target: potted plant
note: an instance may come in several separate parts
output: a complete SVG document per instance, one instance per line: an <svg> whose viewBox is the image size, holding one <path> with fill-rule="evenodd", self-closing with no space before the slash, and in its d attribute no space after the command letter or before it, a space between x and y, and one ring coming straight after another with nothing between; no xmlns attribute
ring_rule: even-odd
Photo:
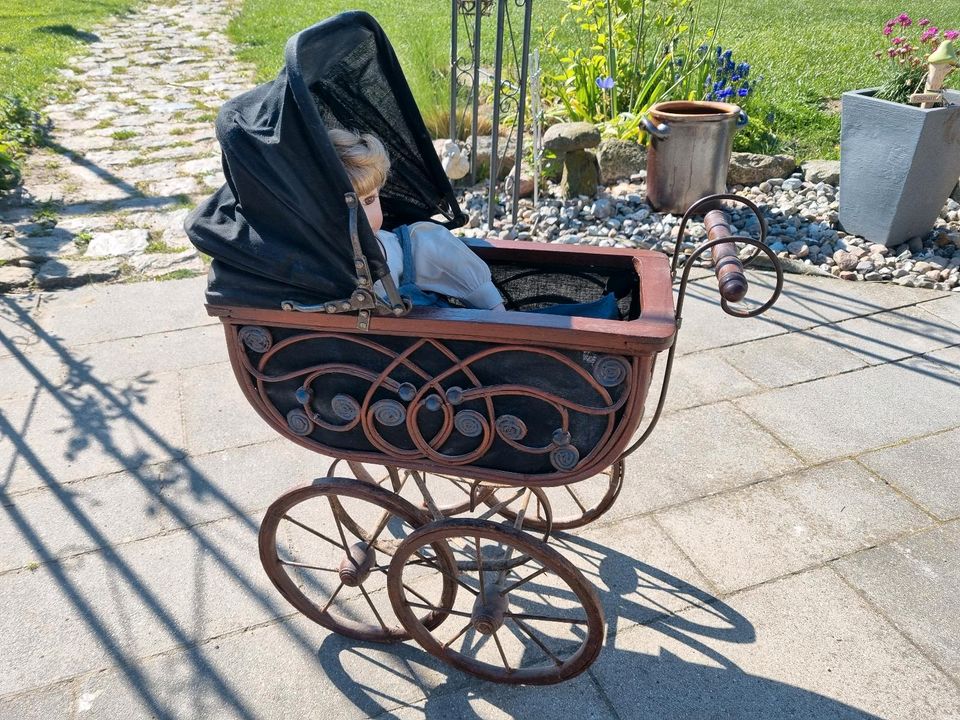
<svg viewBox="0 0 960 720"><path fill-rule="evenodd" d="M887 64L891 75L882 87L846 92L842 97L841 136L840 223L847 232L865 237L871 241L891 247L930 230L960 175L960 92L942 89L943 81L958 64L954 43L960 33L955 30L942 31L925 19L915 22L905 13L886 22L883 32L890 44L875 55Z"/></svg>

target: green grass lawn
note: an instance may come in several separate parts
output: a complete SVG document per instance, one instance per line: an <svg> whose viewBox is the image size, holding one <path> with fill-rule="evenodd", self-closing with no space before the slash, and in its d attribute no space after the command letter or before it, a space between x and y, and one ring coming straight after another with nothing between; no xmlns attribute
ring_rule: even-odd
<svg viewBox="0 0 960 720"><path fill-rule="evenodd" d="M137 0L0 0L0 188L5 178L9 180L16 157L22 150L22 145L29 133L18 128L17 107L31 108L40 106L45 96L51 89L56 70L82 45L96 39L89 31L107 15L125 11L134 5ZM3 97L18 99L13 102Z"/></svg>
<svg viewBox="0 0 960 720"><path fill-rule="evenodd" d="M802 157L836 157L840 122L833 103L844 91L878 83L882 69L871 53L885 44L880 31L885 20L907 10L913 18L928 17L942 28L960 28L960 4L943 0L920 0L907 7L892 0L847 0L838 3L825 0L727 0L720 32L720 44L733 49L736 60L750 62L763 81L758 99L761 113L773 112L773 125L782 150ZM449 62L450 5L444 0L418 0L414 3L391 0L294 0L280 4L273 0L244 0L242 14L230 25L231 36L242 45L241 56L257 65L261 81L271 78L281 66L284 41L294 32L336 12L360 7L379 19L394 45L422 111L428 120L446 105L446 85L441 76ZM534 0L535 44L545 26L559 21L568 0ZM492 55L492 32L488 32L485 54ZM575 30L564 31L564 36L573 41Z"/></svg>

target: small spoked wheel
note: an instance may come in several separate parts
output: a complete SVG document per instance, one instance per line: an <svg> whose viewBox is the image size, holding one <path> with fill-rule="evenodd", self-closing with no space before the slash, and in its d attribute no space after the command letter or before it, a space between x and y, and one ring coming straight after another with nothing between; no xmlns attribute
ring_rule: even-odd
<svg viewBox="0 0 960 720"><path fill-rule="evenodd" d="M604 621L601 605L593 585L566 558L543 542L513 527L476 519L434 521L411 534L395 552L388 575L388 591L395 613L413 638L432 655L464 671L495 682L546 685L560 682L580 674L595 660L603 643ZM421 592L412 592L411 579L422 570L425 562L444 578L445 568L434 555L438 547L447 547L455 560L457 593L453 606L443 608L425 603ZM450 619L441 626L429 627L420 619L424 613L449 613Z"/></svg>
<svg viewBox="0 0 960 720"><path fill-rule="evenodd" d="M433 519L458 515L469 511L471 506L472 481L453 475L409 470L395 467L362 463L346 460L345 464L357 479L401 494ZM339 459L331 467L327 474L332 476L340 465ZM427 489L425 495L422 488Z"/></svg>
<svg viewBox="0 0 960 720"><path fill-rule="evenodd" d="M295 608L315 622L333 631L356 639L378 642L393 642L407 639L409 635L393 612L387 591L387 572L393 555L406 538L429 519L411 504L390 491L358 480L339 478L324 478L284 493L269 507L260 528L259 547L261 561L274 586ZM445 620L456 595L455 564L444 543L429 548L431 569L438 569L438 581L421 591L432 610L417 613L417 619L424 627L435 628Z"/></svg>
<svg viewBox="0 0 960 720"><path fill-rule="evenodd" d="M552 530L557 531L578 528L588 524L603 515L614 503L621 490L624 476L624 463L622 459L595 476L567 485L539 488L549 501L547 506L538 498L531 502L523 521L523 529L542 531ZM506 489L499 489L483 501L491 507L504 496ZM498 511L499 515L512 522L516 520L517 515L513 507L508 506Z"/></svg>

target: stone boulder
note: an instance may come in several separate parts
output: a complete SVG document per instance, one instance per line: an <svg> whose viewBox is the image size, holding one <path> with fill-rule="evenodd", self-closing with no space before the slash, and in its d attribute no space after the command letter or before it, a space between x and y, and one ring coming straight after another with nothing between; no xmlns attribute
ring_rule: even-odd
<svg viewBox="0 0 960 720"><path fill-rule="evenodd" d="M605 184L611 184L619 180L628 179L646 168L646 148L638 143L614 139L610 139L600 143L597 155L599 165L601 182Z"/></svg>
<svg viewBox="0 0 960 720"><path fill-rule="evenodd" d="M91 258L113 257L137 254L145 250L149 242L149 232L145 229L135 228L116 230L94 234L84 255Z"/></svg>
<svg viewBox="0 0 960 720"><path fill-rule="evenodd" d="M30 268L14 266L0 266L0 293L28 286L32 282L34 274Z"/></svg>
<svg viewBox="0 0 960 720"><path fill-rule="evenodd" d="M796 161L794 157L786 155L777 155L773 156L739 152L732 155L727 177L727 185L755 185L770 179L788 177L796 168Z"/></svg>
<svg viewBox="0 0 960 720"><path fill-rule="evenodd" d="M600 132L593 124L585 122L576 122L572 123L559 123L548 128L543 137L543 145L544 149L560 154L597 147L601 140Z"/></svg>
<svg viewBox="0 0 960 720"><path fill-rule="evenodd" d="M103 260L94 261L72 260L51 260L43 264L36 273L36 280L39 286L44 289L69 288L78 286L93 282L101 282L115 279L121 273L121 261L115 257Z"/></svg>
<svg viewBox="0 0 960 720"><path fill-rule="evenodd" d="M561 194L568 199L581 195L592 197L596 195L599 178L599 167L595 153L585 150L575 150L564 154L564 167L561 182Z"/></svg>
<svg viewBox="0 0 960 720"><path fill-rule="evenodd" d="M801 167L806 181L815 184L821 182L835 186L839 184L840 174L840 162L831 160L810 160L802 164Z"/></svg>

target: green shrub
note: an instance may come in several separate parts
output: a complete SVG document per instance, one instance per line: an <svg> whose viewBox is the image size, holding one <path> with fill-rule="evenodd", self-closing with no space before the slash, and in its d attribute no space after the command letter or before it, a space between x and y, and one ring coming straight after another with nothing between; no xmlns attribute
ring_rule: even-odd
<svg viewBox="0 0 960 720"><path fill-rule="evenodd" d="M0 190L6 190L16 185L20 178L19 160L27 149L40 143L42 136L42 130L40 122L40 115L17 96L4 94L0 96Z"/></svg>

